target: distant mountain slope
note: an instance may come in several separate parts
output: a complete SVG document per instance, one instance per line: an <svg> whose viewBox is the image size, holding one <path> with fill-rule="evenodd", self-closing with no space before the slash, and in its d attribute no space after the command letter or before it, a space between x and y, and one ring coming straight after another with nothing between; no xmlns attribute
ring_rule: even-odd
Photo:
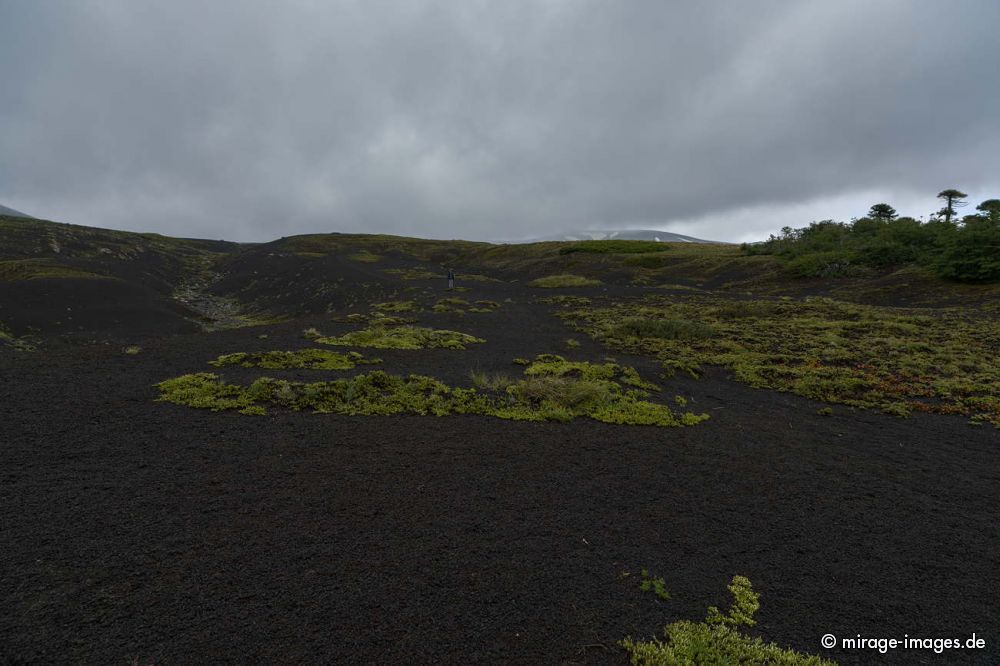
<svg viewBox="0 0 1000 666"><path fill-rule="evenodd" d="M126 331L133 336L150 336L168 333L198 331L198 314L175 297L179 288L193 277L209 278L213 262L240 246L218 241L178 239L154 234L143 234L64 224L20 216L0 215L0 326L16 334L69 335L90 339L98 332Z"/></svg>
<svg viewBox="0 0 1000 666"><path fill-rule="evenodd" d="M629 230L594 230L572 231L545 237L532 239L524 242L549 241L607 240L613 239L620 240L638 240L664 242L707 243L719 243L719 241L711 241L680 234L665 231L653 230L627 229Z"/></svg>
<svg viewBox="0 0 1000 666"><path fill-rule="evenodd" d="M31 218L31 216L8 207L0 205L0 215L15 217Z"/></svg>

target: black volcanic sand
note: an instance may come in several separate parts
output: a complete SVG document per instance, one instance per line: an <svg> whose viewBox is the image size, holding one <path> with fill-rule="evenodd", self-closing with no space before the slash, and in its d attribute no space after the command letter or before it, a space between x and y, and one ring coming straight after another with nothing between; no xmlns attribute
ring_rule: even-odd
<svg viewBox="0 0 1000 666"><path fill-rule="evenodd" d="M786 394L750 389L713 370L700 380L679 377L663 381L662 401L681 393L713 418L692 428L623 427L582 420L567 424L511 422L485 417L346 417L288 412L253 418L156 403L153 383L182 373L212 370L205 363L225 352L308 347L300 332L308 325L333 334L356 328L319 315L285 324L139 340L146 330L118 331L143 347L138 356L123 355L119 344L81 346L53 342L35 353L0 353L0 608L0 661L36 663L498 663L626 663L617 639L654 636L670 620L703 618L708 604L728 605L727 583L735 573L748 576L762 597L757 636L846 663L998 663L1000 655L1000 434L994 429L972 427L960 418L920 415L905 419L836 407L832 418L816 415L818 404ZM510 360L548 351L597 362L610 355L656 380L654 363L609 352L566 327L533 298L550 292L477 284L464 298L514 299L491 314L420 314L421 322L471 332L489 340L466 351L359 350L384 359L387 372L421 372L467 386L470 369L521 371ZM985 651L823 651L821 635L968 637L974 632L988 642ZM335 372L225 369L221 374L240 381L262 374L309 380L343 375ZM644 567L664 578L673 599L665 602L638 590L638 571ZM570 352L564 342L571 336L583 344Z"/></svg>

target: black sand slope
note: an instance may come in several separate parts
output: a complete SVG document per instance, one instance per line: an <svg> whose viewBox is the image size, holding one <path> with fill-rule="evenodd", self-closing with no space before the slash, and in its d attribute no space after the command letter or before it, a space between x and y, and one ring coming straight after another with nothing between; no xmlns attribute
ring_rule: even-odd
<svg viewBox="0 0 1000 666"><path fill-rule="evenodd" d="M312 325L334 335L353 326L335 322L317 300L313 314L279 323L209 333L152 327L141 315L97 313L87 327L97 344L54 336L33 353L0 352L0 663L491 663L626 664L616 640L657 635L667 621L703 618L706 606L727 604L725 585L734 574L747 575L763 598L754 635L847 664L1000 664L1000 437L995 429L973 427L958 417L915 415L907 419L844 409L823 418L816 402L733 383L722 371L661 381L664 399L680 393L712 419L691 428L615 426L584 420L567 423L524 423L477 416L346 417L277 411L259 418L156 403L155 382L208 368L205 363L226 352L306 348L301 330ZM612 353L567 328L530 289L506 282L480 282L461 297L501 302L497 311L483 314L419 313L420 324L465 330L488 340L467 350L378 351L386 371L425 373L466 386L472 369L512 369L511 359L549 352L598 361L610 354L655 379L655 362ZM330 275L348 277L338 315L385 297L415 298L426 304L446 295L440 280L400 280L375 267L329 260ZM973 632L986 640L986 651L847 651L821 649L821 635L969 637ZM670 602L639 591L636 575L643 567L666 579ZM3 308L25 313L45 306L1 292ZM268 374L299 379L343 376L333 371L279 370ZM249 296L294 304L294 297L263 289ZM573 292L614 297L614 286ZM236 381L256 373L235 368L222 373ZM122 354L122 339L142 348L136 355ZM567 351L567 336L582 344Z"/></svg>

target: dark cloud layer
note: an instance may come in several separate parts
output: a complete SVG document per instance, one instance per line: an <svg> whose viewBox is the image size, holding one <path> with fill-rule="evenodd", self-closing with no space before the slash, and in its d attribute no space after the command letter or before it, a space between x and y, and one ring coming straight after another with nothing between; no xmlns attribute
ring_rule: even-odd
<svg viewBox="0 0 1000 666"><path fill-rule="evenodd" d="M677 2L313 1L0 0L0 202L36 215L84 224L251 241L314 231L374 231L438 237L518 238L574 228L661 227L728 241L762 236L784 224L863 212L873 197L889 199L908 215L934 210L934 192L955 185L977 196L1000 196L999 3L992 0Z"/></svg>

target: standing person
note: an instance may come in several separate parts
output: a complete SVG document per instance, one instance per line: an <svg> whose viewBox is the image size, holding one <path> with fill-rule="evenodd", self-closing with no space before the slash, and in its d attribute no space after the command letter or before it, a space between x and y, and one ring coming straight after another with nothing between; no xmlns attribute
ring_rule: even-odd
<svg viewBox="0 0 1000 666"><path fill-rule="evenodd" d="M448 287L449 290L454 288L455 275L453 269L449 268L447 273Z"/></svg>

